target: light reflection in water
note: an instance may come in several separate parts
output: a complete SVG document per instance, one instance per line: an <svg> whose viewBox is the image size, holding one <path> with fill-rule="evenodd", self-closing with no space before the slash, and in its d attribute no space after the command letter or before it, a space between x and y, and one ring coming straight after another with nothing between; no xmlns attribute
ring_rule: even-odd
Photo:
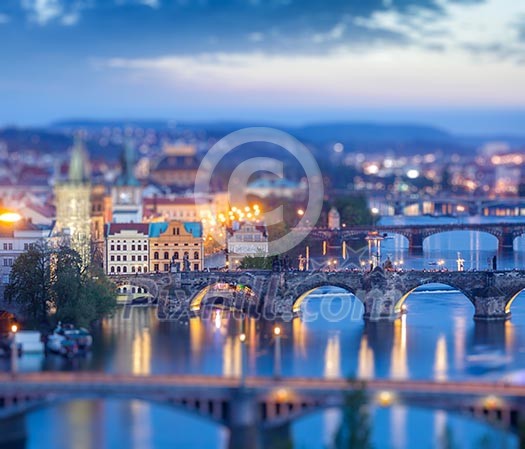
<svg viewBox="0 0 525 449"><path fill-rule="evenodd" d="M406 329L406 314L402 314L401 317L394 322L394 336L392 349L390 374L393 379L406 379L409 377L409 373L407 361L407 352Z"/></svg>
<svg viewBox="0 0 525 449"><path fill-rule="evenodd" d="M374 378L374 356L373 349L369 347L368 342L367 336L363 333L361 338L358 356L358 361L357 378L365 380Z"/></svg>
<svg viewBox="0 0 525 449"><path fill-rule="evenodd" d="M467 327L466 324L466 316L454 316L454 363L457 369L461 371L464 369L465 363L465 356Z"/></svg>
<svg viewBox="0 0 525 449"><path fill-rule="evenodd" d="M434 367L434 376L435 380L439 381L443 381L447 380L447 372L448 368L447 355L447 348L445 335L441 334L438 339L436 345Z"/></svg>
<svg viewBox="0 0 525 449"><path fill-rule="evenodd" d="M324 357L324 378L329 379L337 379L342 377L341 362L340 334L338 333L329 337L326 346ZM341 422L342 413L340 409L336 408L332 408L324 411L323 422L324 420L324 444L327 446L331 445L333 441Z"/></svg>

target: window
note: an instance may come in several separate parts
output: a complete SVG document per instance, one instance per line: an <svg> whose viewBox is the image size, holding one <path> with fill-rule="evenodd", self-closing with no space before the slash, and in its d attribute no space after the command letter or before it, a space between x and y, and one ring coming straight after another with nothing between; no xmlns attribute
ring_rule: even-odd
<svg viewBox="0 0 525 449"><path fill-rule="evenodd" d="M6 250L8 249L8 247L7 243L4 243L3 245L3 249Z"/></svg>
<svg viewBox="0 0 525 449"><path fill-rule="evenodd" d="M173 228L173 235L178 235L176 236L180 235L180 230L177 226L177 228Z"/></svg>
<svg viewBox="0 0 525 449"><path fill-rule="evenodd" d="M138 251L141 251L142 249L141 245L138 245L137 248Z"/></svg>
<svg viewBox="0 0 525 449"><path fill-rule="evenodd" d="M5 258L3 260L3 266L7 267L8 265L8 260L9 259Z"/></svg>
<svg viewBox="0 0 525 449"><path fill-rule="evenodd" d="M111 273L114 273L115 272L115 268L116 267L112 266L110 268Z"/></svg>
<svg viewBox="0 0 525 449"><path fill-rule="evenodd" d="M111 251L114 251L115 249L115 245L112 244L111 247Z"/></svg>
<svg viewBox="0 0 525 449"><path fill-rule="evenodd" d="M132 261L135 261L135 255L132 255L131 258Z"/></svg>
<svg viewBox="0 0 525 449"><path fill-rule="evenodd" d="M127 255L123 255L122 258L123 261L127 261Z"/></svg>
<svg viewBox="0 0 525 449"><path fill-rule="evenodd" d="M194 253L194 259L199 259L199 253L200 252L196 251Z"/></svg>
<svg viewBox="0 0 525 449"><path fill-rule="evenodd" d="M126 251L127 251L127 245L123 245L123 250Z"/></svg>
<svg viewBox="0 0 525 449"><path fill-rule="evenodd" d="M117 251L120 251L121 249L121 245L117 245Z"/></svg>
<svg viewBox="0 0 525 449"><path fill-rule="evenodd" d="M142 267L140 266L139 265L137 270L139 273L142 272Z"/></svg>
<svg viewBox="0 0 525 449"><path fill-rule="evenodd" d="M154 255L154 259L159 259L159 252L155 252Z"/></svg>
<svg viewBox="0 0 525 449"><path fill-rule="evenodd" d="M8 244L9 250L13 250L13 244L11 243Z"/></svg>
<svg viewBox="0 0 525 449"><path fill-rule="evenodd" d="M135 266L132 266L131 269L131 270L134 274L135 270Z"/></svg>
<svg viewBox="0 0 525 449"><path fill-rule="evenodd" d="M144 262L145 261L147 261L147 257L149 256L145 255L143 257Z"/></svg>
<svg viewBox="0 0 525 449"><path fill-rule="evenodd" d="M121 272L121 268L122 267L118 266L116 268L117 273L120 273Z"/></svg>
<svg viewBox="0 0 525 449"><path fill-rule="evenodd" d="M136 247L136 245L131 245L131 250L134 251L135 251Z"/></svg>
<svg viewBox="0 0 525 449"><path fill-rule="evenodd" d="M159 264L154 264L154 271L158 272L159 270Z"/></svg>
<svg viewBox="0 0 525 449"><path fill-rule="evenodd" d="M174 254L174 259L177 260L179 259L179 253L177 250Z"/></svg>
<svg viewBox="0 0 525 449"><path fill-rule="evenodd" d="M29 245L28 243L24 243L24 251L27 251L29 249Z"/></svg>
<svg viewBox="0 0 525 449"><path fill-rule="evenodd" d="M146 266L145 266L143 271L144 271L145 274L148 270Z"/></svg>
<svg viewBox="0 0 525 449"><path fill-rule="evenodd" d="M113 255L111 255L110 258L111 261L114 261L115 260L115 256Z"/></svg>
<svg viewBox="0 0 525 449"><path fill-rule="evenodd" d="M119 255L117 255L116 258L117 261L121 261L121 256Z"/></svg>
<svg viewBox="0 0 525 449"><path fill-rule="evenodd" d="M164 252L164 258L165 260L169 259L169 252L165 251L167 252Z"/></svg>
<svg viewBox="0 0 525 449"><path fill-rule="evenodd" d="M164 271L167 272L169 271L169 264L164 264Z"/></svg>
<svg viewBox="0 0 525 449"><path fill-rule="evenodd" d="M138 255L137 257L137 261L141 261L142 259L141 255Z"/></svg>
<svg viewBox="0 0 525 449"><path fill-rule="evenodd" d="M127 273L127 266L123 266L123 273Z"/></svg>

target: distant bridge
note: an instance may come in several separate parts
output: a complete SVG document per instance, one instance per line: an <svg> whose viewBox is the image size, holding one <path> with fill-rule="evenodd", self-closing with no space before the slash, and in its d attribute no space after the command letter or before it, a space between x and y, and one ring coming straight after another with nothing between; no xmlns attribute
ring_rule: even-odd
<svg viewBox="0 0 525 449"><path fill-rule="evenodd" d="M347 394L364 388L370 405L387 406L401 404L463 414L518 434L525 412L525 386L496 383L371 380L365 383L340 379L291 378L276 380L271 378L251 377L245 379L190 375L162 375L142 376L90 373L41 372L32 374L0 374L0 447L10 447L14 440L24 438L23 415L34 409L72 400L106 398L134 399L169 405L193 413L230 429L230 448L246 448L273 447L271 439L290 438L289 423L307 414L324 409L343 406Z"/></svg>
<svg viewBox="0 0 525 449"><path fill-rule="evenodd" d="M148 290L159 303L159 318L164 319L176 319L209 304L220 301L221 306L258 313L267 319L291 319L294 314L300 312L301 305L307 295L317 288L328 286L339 287L353 294L364 304L364 320L378 321L396 319L400 315L406 297L417 288L427 284L443 284L459 290L474 305L474 318L480 320L504 320L510 317L512 303L525 288L525 271L489 271L467 272L439 271L404 271L388 272L377 267L372 273L358 270L329 272L325 271L295 271L277 272L258 270L219 272L186 272L142 275L112 276L117 285L153 286Z"/></svg>
<svg viewBox="0 0 525 449"><path fill-rule="evenodd" d="M433 235L453 231L476 231L490 234L497 238L498 242L498 250L501 252L509 252L513 251L514 240L519 237L525 234L525 223L470 224L458 222L453 224L399 225L371 226L349 226L340 230L320 229L316 228L311 231L309 238L312 239L323 240L335 243L353 239L357 237L364 236L370 231L377 231L381 234L394 234L401 235L407 238L409 245L409 250L413 253L421 253L423 250L423 243L425 239Z"/></svg>

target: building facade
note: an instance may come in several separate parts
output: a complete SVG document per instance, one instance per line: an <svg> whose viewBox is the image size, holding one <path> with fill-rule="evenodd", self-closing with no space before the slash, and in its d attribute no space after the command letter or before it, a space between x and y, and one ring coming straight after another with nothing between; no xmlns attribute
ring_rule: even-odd
<svg viewBox="0 0 525 449"><path fill-rule="evenodd" d="M265 225L258 225L251 222L243 222L241 223L235 223L232 227L227 230L227 238L228 260L230 268L236 268L240 263L244 257L263 257L267 256L269 247L268 244L268 235Z"/></svg>
<svg viewBox="0 0 525 449"><path fill-rule="evenodd" d="M150 271L155 272L188 271L199 271L203 269L203 239L202 224L198 222L171 221L167 223L150 223L149 242L149 257L150 263L149 267Z"/></svg>
<svg viewBox="0 0 525 449"><path fill-rule="evenodd" d="M37 226L26 220L22 220L15 223L0 223L0 284L8 284L9 278L13 264L19 255L28 250L30 246L43 241L50 236L51 227Z"/></svg>
<svg viewBox="0 0 525 449"><path fill-rule="evenodd" d="M105 240L105 269L107 274L123 274L144 273L149 271L149 225L146 223L111 223L106 225Z"/></svg>

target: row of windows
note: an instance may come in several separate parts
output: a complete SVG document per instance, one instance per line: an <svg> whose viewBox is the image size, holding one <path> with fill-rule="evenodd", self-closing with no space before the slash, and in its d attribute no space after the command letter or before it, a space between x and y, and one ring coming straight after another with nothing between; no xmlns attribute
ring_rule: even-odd
<svg viewBox="0 0 525 449"><path fill-rule="evenodd" d="M165 272L169 272L171 268L170 264L168 263L164 263L163 266L163 271ZM159 272L160 270L160 264L154 264L154 270L155 272ZM193 271L199 271L199 265L198 263L194 263L193 266Z"/></svg>
<svg viewBox="0 0 525 449"><path fill-rule="evenodd" d="M4 243L3 245L3 249L6 250L13 250L13 244L11 243Z"/></svg>
<svg viewBox="0 0 525 449"><path fill-rule="evenodd" d="M124 265L125 266L111 266L110 269L110 273L127 273L128 271L128 267ZM147 266L141 267L143 266L137 266L139 267L132 266L130 272L134 273L136 272L140 273L142 272L146 273L148 271Z"/></svg>
<svg viewBox="0 0 525 449"><path fill-rule="evenodd" d="M127 251L127 245L116 245L116 247L113 243L110 247L111 251L115 251L115 247L117 251ZM144 249L146 252L147 250L147 245L141 246L143 245L131 245L131 251L141 251Z"/></svg>
<svg viewBox="0 0 525 449"><path fill-rule="evenodd" d="M146 240L142 241L137 240L136 242L134 241L136 240L131 240L131 243L144 243L142 244L146 245L147 243L147 241ZM116 240L116 244L117 243L129 243L129 240L124 240L121 242L121 240ZM113 240L113 244L115 241L115 240Z"/></svg>
<svg viewBox="0 0 525 449"><path fill-rule="evenodd" d="M180 255L178 251L174 251L172 258L176 260L180 259ZM193 259L200 259L200 253L196 250L193 254ZM168 260L170 259L169 251L168 253L167 251L163 253L163 259ZM160 260L160 253L158 252L154 252L153 258L158 260L159 258ZM185 251L187 252L184 252L184 257L188 257L189 259L189 252Z"/></svg>
<svg viewBox="0 0 525 449"><path fill-rule="evenodd" d="M110 258L111 261L127 261L127 255L111 255ZM149 260L147 255L140 255L134 256L136 255L131 255L131 261L145 261Z"/></svg>
<svg viewBox="0 0 525 449"><path fill-rule="evenodd" d="M187 246L191 245L189 243L179 244L175 243L174 246ZM155 243L152 245L156 247L160 245L158 243ZM165 246L171 245L168 243L164 243L164 247ZM192 245L197 246L201 243L195 243Z"/></svg>
<svg viewBox="0 0 525 449"><path fill-rule="evenodd" d="M123 293L125 294L130 292L133 293L147 293L147 291L145 288L137 287L120 287L118 288L117 289L118 293Z"/></svg>
<svg viewBox="0 0 525 449"><path fill-rule="evenodd" d="M3 266L6 267L11 267L13 265L14 261L14 259L12 258L4 258L3 261Z"/></svg>

